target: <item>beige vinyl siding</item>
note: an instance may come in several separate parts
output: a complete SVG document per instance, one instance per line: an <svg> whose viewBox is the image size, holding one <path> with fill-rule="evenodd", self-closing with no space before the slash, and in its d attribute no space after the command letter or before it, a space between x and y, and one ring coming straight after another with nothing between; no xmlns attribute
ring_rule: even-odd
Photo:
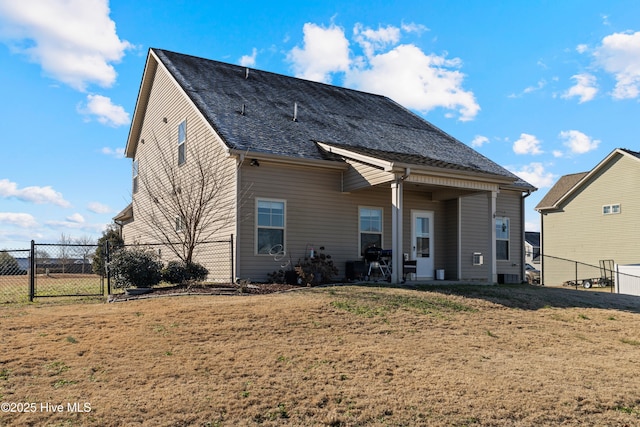
<svg viewBox="0 0 640 427"><path fill-rule="evenodd" d="M383 171L382 169L367 165L354 161L347 160L347 162L351 167L345 171L343 177L343 191L349 192L392 181L394 177L391 173Z"/></svg>
<svg viewBox="0 0 640 427"><path fill-rule="evenodd" d="M461 210L461 225L460 223L462 245L460 253L461 259L461 275L460 280L479 281L485 282L490 280L489 275L489 268L491 260L490 249L490 235L488 213L489 193L481 193L460 198ZM473 253L480 252L484 258L484 265L473 265Z"/></svg>
<svg viewBox="0 0 640 427"><path fill-rule="evenodd" d="M153 184L155 177L163 177L161 156L165 156L172 165L177 165L178 147L178 125L186 119L186 162L176 168L182 179L181 187L188 188L197 185L189 181L198 179L196 168L198 155L211 169L215 170L217 184L225 187L216 203L218 217L226 217L224 224L209 240L228 239L235 230L235 168L236 160L223 153L221 142L184 94L162 67L158 67L150 95L134 160L139 162L138 192L133 195L134 221L124 227L123 233L126 243L154 244L161 242L153 233L151 224L145 221L154 204L141 186ZM210 280L221 281L229 281L230 260L225 260L211 254L198 252L195 261L205 265L210 271ZM161 252L163 262L176 258L169 248L163 248ZM176 223L166 225L174 228Z"/></svg>
<svg viewBox="0 0 640 427"><path fill-rule="evenodd" d="M491 232L489 227L493 227L494 223L488 212L490 193L480 193L461 198L462 211L461 230L462 237L461 260L461 280L482 281L490 280L489 275L491 259ZM520 210L521 198L521 193L503 190L496 197L496 216L509 218L510 223L509 244L509 260L496 260L497 275L506 274L518 276L518 281L522 280L522 256L523 240ZM482 253L484 260L484 264L479 266L473 265L473 255L476 251Z"/></svg>
<svg viewBox="0 0 640 427"><path fill-rule="evenodd" d="M547 213L542 219L543 228L542 243L544 284L554 286L575 278L575 262L598 266L601 259L611 259L620 264L640 263L640 252L636 236L640 235L640 197L637 191L640 180L640 161L630 156L617 155L574 194L560 206L560 211ZM599 277L599 269L591 268L578 264L578 278ZM603 215L602 205L620 204L621 214ZM571 261L562 261L551 258L551 256L565 259Z"/></svg>
<svg viewBox="0 0 640 427"><path fill-rule="evenodd" d="M294 264L308 253L311 246L317 251L321 246L325 246L325 252L331 256L339 270L338 278L345 276L345 262L362 259L359 253L359 231L358 224L360 207L379 207L383 209L383 248L391 249L391 222L392 218L390 185L385 184L349 193L341 193L342 171L308 167L299 167L260 161L260 167L252 167L245 163L241 169L241 187L247 196L241 203L238 246L238 277L258 281L266 280L269 273L279 270L282 264L290 259ZM434 211L434 269L444 269L447 279L457 279L457 201L432 201L430 193L408 189L404 191L403 230L403 248L401 256L405 253L411 254L411 210ZM273 199L286 201L286 216L285 235L287 256L283 262L276 262L272 256L256 254L255 230L256 226L255 205L257 199Z"/></svg>

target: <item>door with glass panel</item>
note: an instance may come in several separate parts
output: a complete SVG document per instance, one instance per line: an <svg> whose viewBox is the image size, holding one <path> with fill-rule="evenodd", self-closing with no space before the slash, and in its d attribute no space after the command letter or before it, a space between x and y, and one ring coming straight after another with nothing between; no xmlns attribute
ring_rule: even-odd
<svg viewBox="0 0 640 427"><path fill-rule="evenodd" d="M434 246L433 219L434 215L432 211L412 211L412 230L411 253L411 259L416 261L416 275L418 279L434 279L434 274L433 248Z"/></svg>

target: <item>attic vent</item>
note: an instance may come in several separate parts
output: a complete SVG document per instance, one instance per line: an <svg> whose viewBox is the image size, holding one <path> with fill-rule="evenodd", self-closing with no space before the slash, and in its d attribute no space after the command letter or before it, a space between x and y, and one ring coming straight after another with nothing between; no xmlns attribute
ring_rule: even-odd
<svg viewBox="0 0 640 427"><path fill-rule="evenodd" d="M245 79L248 79L249 75L249 68L246 68L245 71Z"/></svg>
<svg viewBox="0 0 640 427"><path fill-rule="evenodd" d="M297 111L298 109L297 102L294 102L294 106L293 119L292 119L294 122L297 121Z"/></svg>

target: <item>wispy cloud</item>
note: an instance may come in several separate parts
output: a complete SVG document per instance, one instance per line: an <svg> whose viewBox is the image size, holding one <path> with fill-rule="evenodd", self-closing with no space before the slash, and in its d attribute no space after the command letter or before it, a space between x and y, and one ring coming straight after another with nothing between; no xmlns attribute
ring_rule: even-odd
<svg viewBox="0 0 640 427"><path fill-rule="evenodd" d="M512 168L507 168L512 172L527 182L540 189L543 188L548 188L552 186L557 177L553 173L546 171L543 164L538 162L533 162L518 169Z"/></svg>
<svg viewBox="0 0 640 427"><path fill-rule="evenodd" d="M93 117L100 123L113 127L117 127L127 125L130 123L130 117L123 107L118 105L113 104L110 98L102 95L89 94L87 96L87 100L86 104L78 106L78 111L89 119Z"/></svg>
<svg viewBox="0 0 640 427"><path fill-rule="evenodd" d="M362 55L355 55L350 48L351 44L342 28L334 24L324 27L309 22L303 26L304 38L302 47L295 46L288 54L288 59L291 63L296 76L316 81L331 83L335 74L342 74L346 86L369 92L385 95L407 107L425 113L437 108L443 108L457 113L458 120L464 121L473 120L480 110L473 92L463 89L464 74L459 70L463 62L458 58L448 58L446 54L442 55L429 54L412 44L400 44L403 33L425 31L427 28L404 24L401 28L390 25L373 29L356 23L353 30L353 41L362 51Z"/></svg>
<svg viewBox="0 0 640 427"><path fill-rule="evenodd" d="M109 147L103 147L101 150L102 153L109 156L119 159L124 158L124 148L119 148L113 149Z"/></svg>
<svg viewBox="0 0 640 427"><path fill-rule="evenodd" d="M30 214L22 213L0 212L0 224L11 225L17 226L23 228L32 228L37 226L38 224L34 217Z"/></svg>
<svg viewBox="0 0 640 427"><path fill-rule="evenodd" d="M575 97L579 97L579 103L582 103L590 101L594 98L598 91L596 83L596 77L591 74L585 73L572 76L571 78L576 81L576 84L567 90L562 96L562 98L569 99Z"/></svg>
<svg viewBox="0 0 640 427"><path fill-rule="evenodd" d="M471 146L474 147L480 147L489 142L489 140L487 137L480 135L476 135L472 141L471 142Z"/></svg>
<svg viewBox="0 0 640 427"><path fill-rule="evenodd" d="M61 193L56 191L50 186L41 187L37 186L32 186L21 188L18 187L17 183L12 182L7 179L2 179L0 182L0 197L7 198L14 198L22 201L40 204L52 204L64 207L69 207L72 205L67 201L66 201Z"/></svg>
<svg viewBox="0 0 640 427"><path fill-rule="evenodd" d="M92 202L87 206L88 210L94 213L101 214L105 214L111 212L111 208L108 206L104 204L97 202Z"/></svg>

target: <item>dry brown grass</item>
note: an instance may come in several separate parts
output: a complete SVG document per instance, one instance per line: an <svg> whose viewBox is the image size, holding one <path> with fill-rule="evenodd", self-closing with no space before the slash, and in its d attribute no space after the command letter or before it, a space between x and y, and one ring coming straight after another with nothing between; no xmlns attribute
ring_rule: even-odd
<svg viewBox="0 0 640 427"><path fill-rule="evenodd" d="M415 290L356 286L311 289L278 294L236 297L202 296L163 298L107 304L1 307L0 401L37 403L36 413L0 413L0 426L234 426L238 425L397 426L431 425L438 426L631 426L640 424L640 299L603 293L521 286L428 288ZM90 403L90 413L68 413L69 402ZM46 413L40 405L46 403L65 405L62 413Z"/></svg>

